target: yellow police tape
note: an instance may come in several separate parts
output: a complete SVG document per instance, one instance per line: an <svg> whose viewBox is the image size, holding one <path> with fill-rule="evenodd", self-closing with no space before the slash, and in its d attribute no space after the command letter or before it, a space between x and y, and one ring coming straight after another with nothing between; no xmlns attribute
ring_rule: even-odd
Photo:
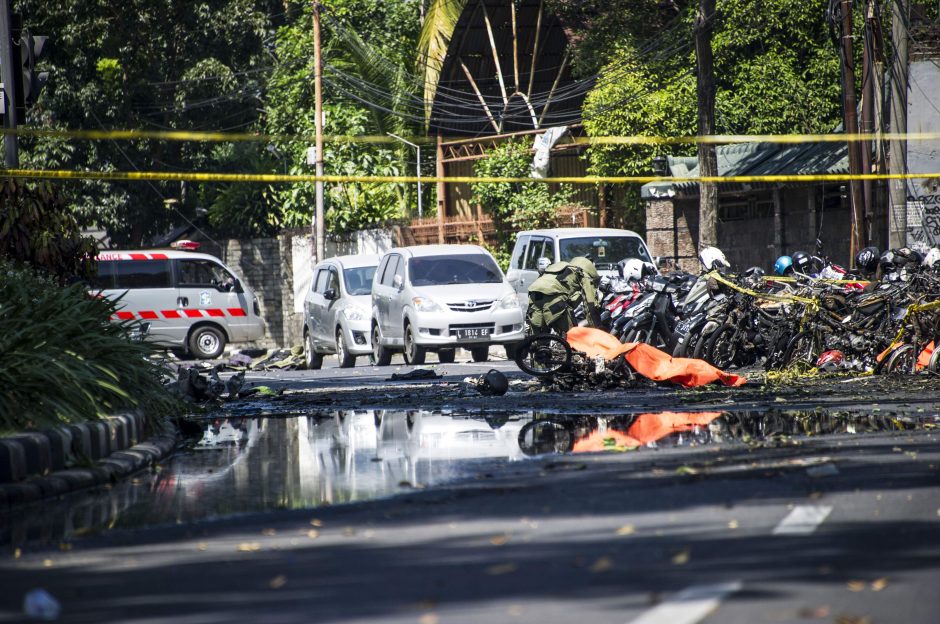
<svg viewBox="0 0 940 624"><path fill-rule="evenodd" d="M578 144L599 145L644 145L772 143L783 144L904 140L909 141L940 140L940 132L923 132L919 133L867 133L845 134L835 133L797 134L722 135L660 137L656 136L613 136L571 137L571 141ZM279 134L243 133L183 130L155 130L113 129L91 130L43 129L20 127L15 129L0 129L0 133L29 137L63 138L83 140L153 140L208 142L260 142L269 143L302 141L312 143L316 140L313 134ZM399 142L396 138L386 135L325 135L322 140L327 143L393 144ZM412 143L429 145L436 142L436 137L422 136L403 137ZM464 137L446 137L444 142L486 142L489 138L468 139Z"/></svg>
<svg viewBox="0 0 940 624"><path fill-rule="evenodd" d="M795 295L783 295L767 293L761 293L741 286L723 277L716 271L711 271L707 276L735 290L756 298L787 303L794 302L802 303L808 305L817 305L816 299L807 298Z"/></svg>
<svg viewBox="0 0 940 624"><path fill-rule="evenodd" d="M869 281L857 279L839 279L817 278L811 278L810 276L809 280L814 283L839 284L869 284ZM765 276L764 281L771 282L794 283L798 281L797 278L789 277L785 277Z"/></svg>
<svg viewBox="0 0 940 624"><path fill-rule="evenodd" d="M310 183L319 181L329 183L435 183L439 182L452 184L513 183L577 184L588 185L601 184L643 184L653 182L684 184L707 182L719 184L738 183L829 182L839 182L855 180L879 180L940 178L940 173L892 174L819 174L692 177L646 176L599 176L534 178L528 177L485 177L463 176L429 177L402 176L332 175L317 176L313 175L219 173L187 172L115 171L90 171L23 169L0 169L0 178L24 178L62 180L218 182L265 183Z"/></svg>

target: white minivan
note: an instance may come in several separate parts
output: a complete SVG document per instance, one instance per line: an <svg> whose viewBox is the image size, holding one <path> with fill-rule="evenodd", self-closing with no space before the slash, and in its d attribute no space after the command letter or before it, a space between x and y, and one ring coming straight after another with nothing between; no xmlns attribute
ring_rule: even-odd
<svg viewBox="0 0 940 624"><path fill-rule="evenodd" d="M393 249L384 255L375 273L372 289L372 343L374 359L378 365L388 365L393 351L402 350L408 364L423 364L427 351L436 351L442 363L454 362L456 348L462 347L470 351L475 362L487 361L490 344L504 344L509 353L524 337L524 317L518 298L490 253L476 245L428 245Z"/></svg>
<svg viewBox="0 0 940 624"><path fill-rule="evenodd" d="M637 233L629 230L606 228L557 228L551 229L523 231L518 234L506 278L521 297L527 295L529 287L538 276L538 261L544 257L548 264L567 260L584 255L593 261L600 276L613 277L617 275L617 263L626 258L637 258L644 261L652 261L647 245Z"/></svg>
<svg viewBox="0 0 940 624"><path fill-rule="evenodd" d="M115 320L138 320L149 324L147 339L157 345L192 353L196 358L209 359L220 357L227 343L254 341L263 338L264 326L257 297L234 273L217 258L208 254L174 250L108 251L98 253L98 274L93 284L95 293L120 301Z"/></svg>

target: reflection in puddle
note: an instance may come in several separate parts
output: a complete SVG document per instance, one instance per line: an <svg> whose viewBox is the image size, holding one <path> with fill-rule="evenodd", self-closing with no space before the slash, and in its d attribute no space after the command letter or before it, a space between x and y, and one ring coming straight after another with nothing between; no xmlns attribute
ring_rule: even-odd
<svg viewBox="0 0 940 624"><path fill-rule="evenodd" d="M23 508L0 520L0 543L56 542L107 528L133 528L278 509L304 508L384 497L416 487L431 486L472 476L485 468L481 461L515 461L531 455L757 441L778 436L814 435L911 429L938 424L935 417L923 419L831 413L741 412L668 412L633 415L570 415L537 413L473 415L422 411L368 410L289 418L232 418L206 422L203 436L192 448L165 460L158 470L107 489L85 492Z"/></svg>

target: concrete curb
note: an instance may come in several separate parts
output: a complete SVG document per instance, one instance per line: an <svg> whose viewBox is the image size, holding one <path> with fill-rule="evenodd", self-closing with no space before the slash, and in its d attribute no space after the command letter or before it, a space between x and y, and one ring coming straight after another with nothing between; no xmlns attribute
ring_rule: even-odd
<svg viewBox="0 0 940 624"><path fill-rule="evenodd" d="M144 440L146 433L146 421L141 413L129 413L105 418L100 421L64 426L40 432L28 432L0 439L0 512L5 512L16 506L90 487L114 483L127 476L143 469L165 456L175 447L177 439L173 434L154 435Z"/></svg>

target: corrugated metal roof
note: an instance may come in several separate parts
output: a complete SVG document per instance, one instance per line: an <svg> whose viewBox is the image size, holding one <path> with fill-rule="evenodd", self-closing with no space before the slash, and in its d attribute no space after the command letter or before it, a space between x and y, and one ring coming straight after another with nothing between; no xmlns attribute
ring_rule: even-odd
<svg viewBox="0 0 940 624"><path fill-rule="evenodd" d="M716 151L719 176L795 175L848 173L848 152L846 143L825 142L821 143L787 144L753 143L718 146ZM674 183L663 182L645 184L641 190L642 199L654 199L669 196L692 189L697 183L691 181ZM694 178L699 176L697 159L693 157L668 157L668 163L671 177Z"/></svg>

